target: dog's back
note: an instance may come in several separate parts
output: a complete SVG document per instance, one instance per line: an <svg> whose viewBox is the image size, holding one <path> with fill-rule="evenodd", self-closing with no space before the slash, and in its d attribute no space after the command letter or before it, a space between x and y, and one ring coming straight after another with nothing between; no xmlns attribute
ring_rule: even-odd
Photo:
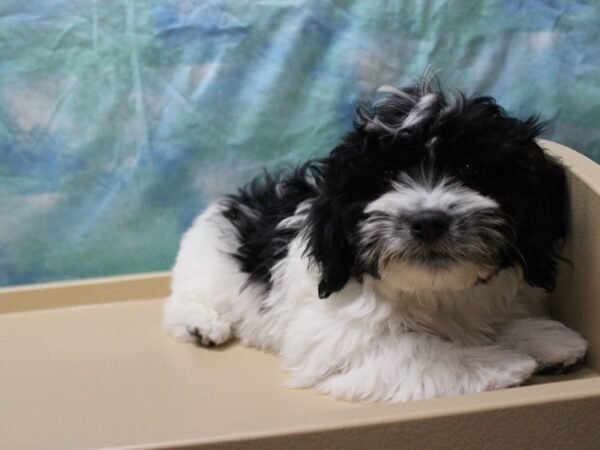
<svg viewBox="0 0 600 450"><path fill-rule="evenodd" d="M322 171L319 161L312 160L290 173L280 172L274 175L266 172L241 189L237 193L226 198L223 216L234 226L238 238L239 246L233 254L243 272L248 273L248 282L259 283L271 288L271 268L287 254L287 245L297 234L299 227L280 226L282 221L293 216L299 205L317 196L320 188Z"/></svg>

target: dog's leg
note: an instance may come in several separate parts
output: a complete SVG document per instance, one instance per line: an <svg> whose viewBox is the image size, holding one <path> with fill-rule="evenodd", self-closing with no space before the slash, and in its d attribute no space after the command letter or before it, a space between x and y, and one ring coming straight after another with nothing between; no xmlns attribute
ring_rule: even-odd
<svg viewBox="0 0 600 450"><path fill-rule="evenodd" d="M538 318L526 318L513 320L504 327L499 336L498 343L505 347L515 349L528 354L536 360L538 365L537 372L542 373L559 373L569 369L583 359L587 349L587 343L579 334L556 321L543 317Z"/></svg>
<svg viewBox="0 0 600 450"><path fill-rule="evenodd" d="M497 346L465 347L431 336L414 333L406 333L378 346L366 347L346 361L331 364L340 368L335 372L313 376L301 370L294 373L295 378L288 384L295 387L304 387L313 386L318 390L344 400L391 401L395 402L486 391L520 385L531 376L536 367L536 363L534 359L522 352Z"/></svg>
<svg viewBox="0 0 600 450"><path fill-rule="evenodd" d="M210 346L222 344L229 340L232 334L231 302L238 300L240 288L245 280L229 254L230 249L226 246L236 244L228 234L230 225L222 216L218 206L213 206L197 218L191 229L184 235L172 274L172 292L165 305L163 317L163 325L170 334L178 340L188 342L196 342L201 345Z"/></svg>

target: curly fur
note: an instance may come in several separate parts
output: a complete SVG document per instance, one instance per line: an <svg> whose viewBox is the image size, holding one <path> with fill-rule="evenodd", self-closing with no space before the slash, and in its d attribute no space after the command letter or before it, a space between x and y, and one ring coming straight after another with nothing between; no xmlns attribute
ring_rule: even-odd
<svg viewBox="0 0 600 450"><path fill-rule="evenodd" d="M579 335L544 315L540 292L554 290L559 249L567 233L567 183L563 167L540 148L535 139L543 128L533 117L524 121L509 116L490 96L449 95L426 83L402 89L386 88L387 96L371 105L358 107L354 127L326 157L310 161L291 173L267 174L207 209L184 236L173 272L172 293L165 306L164 325L175 338L208 346L221 344L235 336L245 344L277 353L292 376L290 386L312 387L341 399L399 401L488 390L520 384L537 370L570 365L584 357L587 344Z"/></svg>

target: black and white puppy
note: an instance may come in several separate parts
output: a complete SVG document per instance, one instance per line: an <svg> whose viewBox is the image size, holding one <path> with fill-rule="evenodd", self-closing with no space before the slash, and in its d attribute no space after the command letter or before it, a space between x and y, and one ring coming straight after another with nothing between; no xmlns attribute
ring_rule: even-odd
<svg viewBox="0 0 600 450"><path fill-rule="evenodd" d="M172 293L165 306L164 325L175 338L208 346L222 344L235 336L244 344L277 353L292 376L289 386L310 387L339 398L373 401L401 401L497 389L520 384L535 372L571 366L584 357L587 344L578 334L546 316L540 293L554 289L557 272L557 250L567 231L567 185L563 166L544 153L535 140L542 127L533 119L522 121L509 116L491 97L450 96L426 84L402 89L386 88L387 97L359 110L352 130L326 158L308 162L293 173L266 176L204 210L184 236L173 272Z"/></svg>

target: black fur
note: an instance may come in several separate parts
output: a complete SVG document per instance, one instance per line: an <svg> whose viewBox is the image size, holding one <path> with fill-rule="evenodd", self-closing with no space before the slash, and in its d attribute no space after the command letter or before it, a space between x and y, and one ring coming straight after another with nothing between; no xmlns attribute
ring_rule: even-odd
<svg viewBox="0 0 600 450"><path fill-rule="evenodd" d="M295 237L299 230L292 228L276 228L280 221L293 214L299 204L305 200L316 197L318 193L316 186L321 183L322 169L317 160L302 165L290 174L283 172L273 175L266 172L233 195L228 196L225 201L226 208L223 214L234 226L241 244L233 256L239 263L242 270L249 274L249 281L266 284L267 288L271 288L271 270L275 263L286 256L289 242Z"/></svg>
<svg viewBox="0 0 600 450"><path fill-rule="evenodd" d="M320 268L319 296L323 298L339 290L353 277L360 281L365 273L377 277L377 267L364 263L357 253L357 228L365 217L363 211L367 204L390 190L390 181L403 172L409 173L421 170L426 163L435 176L448 176L476 191L497 201L511 225L510 233L514 234L513 245L503 251L499 268L521 263L527 283L552 291L555 285L558 250L567 232L567 188L565 172L560 164L545 154L535 141L543 127L534 117L524 121L511 117L489 96L469 97L459 94L450 98L442 92L425 85L410 87L391 95L369 107L359 107L352 132L324 159L307 163L291 175L265 176L228 198L225 216L234 224L242 244L234 255L251 281L271 285L271 270L275 263L287 255L287 246L299 229L277 229L278 222L294 213L298 204L307 199L314 199L306 221L307 252ZM413 127L402 127L403 121L426 95L430 95L426 111ZM436 137L435 150L427 149L432 137ZM277 184L285 188L278 194Z"/></svg>

